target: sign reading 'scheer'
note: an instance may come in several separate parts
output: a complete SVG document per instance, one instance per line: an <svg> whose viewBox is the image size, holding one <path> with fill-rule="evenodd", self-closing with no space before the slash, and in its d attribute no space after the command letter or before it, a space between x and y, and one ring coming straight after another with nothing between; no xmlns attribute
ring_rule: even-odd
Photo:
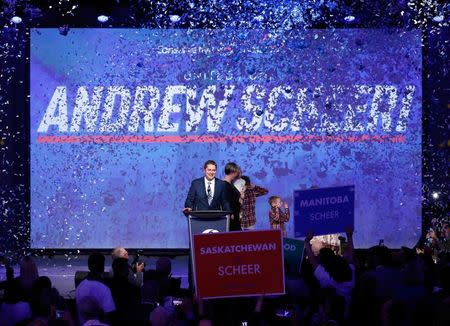
<svg viewBox="0 0 450 326"><path fill-rule="evenodd" d="M284 280L283 245L280 230L268 230L264 231L255 231L203 234L193 235L193 242L194 266L196 289L198 298L215 298L269 294L281 294L285 293Z"/></svg>
<svg viewBox="0 0 450 326"><path fill-rule="evenodd" d="M294 191L294 223L295 237L304 237L308 232L312 232L316 235L321 235L344 232L345 228L354 226L354 210L355 186L343 186L338 187L314 189Z"/></svg>

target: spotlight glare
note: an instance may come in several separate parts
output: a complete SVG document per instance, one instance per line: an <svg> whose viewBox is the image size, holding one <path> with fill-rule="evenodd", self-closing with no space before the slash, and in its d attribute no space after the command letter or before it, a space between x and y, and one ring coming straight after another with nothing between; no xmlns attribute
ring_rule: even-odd
<svg viewBox="0 0 450 326"><path fill-rule="evenodd" d="M433 16L433 21L436 22L440 23L441 22L444 20L444 16L443 15L439 15L434 17Z"/></svg>
<svg viewBox="0 0 450 326"><path fill-rule="evenodd" d="M15 24L20 24L22 22L22 18L18 16L15 16L11 18L11 22Z"/></svg>
<svg viewBox="0 0 450 326"><path fill-rule="evenodd" d="M432 193L432 198L434 199L438 199L439 197L439 193L435 191L435 192Z"/></svg>
<svg viewBox="0 0 450 326"><path fill-rule="evenodd" d="M97 20L101 23L106 23L109 19L109 17L105 15L101 15L97 17Z"/></svg>
<svg viewBox="0 0 450 326"><path fill-rule="evenodd" d="M351 22L355 20L355 16L349 15L347 16L343 19L347 22Z"/></svg>

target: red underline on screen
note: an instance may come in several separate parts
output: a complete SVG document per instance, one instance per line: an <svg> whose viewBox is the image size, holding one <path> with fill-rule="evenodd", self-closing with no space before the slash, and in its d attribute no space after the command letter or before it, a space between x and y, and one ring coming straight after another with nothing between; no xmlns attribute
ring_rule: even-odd
<svg viewBox="0 0 450 326"><path fill-rule="evenodd" d="M351 143L362 142L397 143L401 143L405 142L405 135L364 135L342 136L295 135L245 135L225 136L191 135L182 136L178 135L165 135L161 136L139 135L85 135L83 136L38 136L37 142L43 144L72 143L293 143L334 142L342 143L347 142Z"/></svg>

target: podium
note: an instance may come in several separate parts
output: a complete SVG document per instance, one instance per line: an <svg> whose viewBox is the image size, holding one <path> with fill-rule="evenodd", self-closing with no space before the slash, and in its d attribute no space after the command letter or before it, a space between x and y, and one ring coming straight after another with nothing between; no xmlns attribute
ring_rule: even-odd
<svg viewBox="0 0 450 326"><path fill-rule="evenodd" d="M192 239L192 235L197 234L205 233L224 232L229 232L229 217L232 212L226 211L207 210L209 211L191 211L189 214L189 231L190 239Z"/></svg>
<svg viewBox="0 0 450 326"><path fill-rule="evenodd" d="M205 211L190 211L188 218L189 240L190 255L189 260L189 282L191 290L194 290L194 286L195 278L192 277L193 263L193 250L192 246L193 240L193 235L198 234L206 233L227 232L229 231L230 217L232 213L231 211L207 210Z"/></svg>

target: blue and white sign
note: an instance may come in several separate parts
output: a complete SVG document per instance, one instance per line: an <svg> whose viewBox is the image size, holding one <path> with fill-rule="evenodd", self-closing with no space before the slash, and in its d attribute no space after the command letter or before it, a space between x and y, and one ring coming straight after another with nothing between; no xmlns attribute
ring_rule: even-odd
<svg viewBox="0 0 450 326"><path fill-rule="evenodd" d="M343 187L322 188L318 189L300 190L294 191L294 223L295 237L304 237L308 232L312 232L316 235L321 235L344 232L345 228L354 226L354 186L341 186Z"/></svg>

